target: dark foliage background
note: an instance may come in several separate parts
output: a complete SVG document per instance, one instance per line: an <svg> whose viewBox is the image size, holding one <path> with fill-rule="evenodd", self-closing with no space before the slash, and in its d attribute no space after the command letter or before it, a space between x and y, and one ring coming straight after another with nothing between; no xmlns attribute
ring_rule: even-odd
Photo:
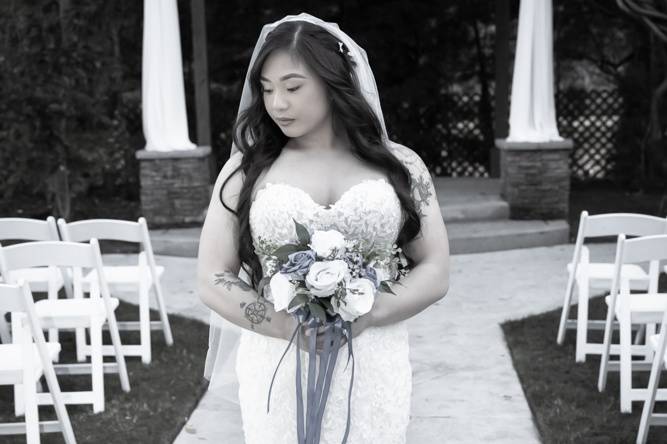
<svg viewBox="0 0 667 444"><path fill-rule="evenodd" d="M0 214L43 217L49 214L68 215L70 219L108 215L135 218L138 214L138 173L135 151L144 147L141 118L141 86L142 2L79 0L0 1L0 165ZM494 3L481 0L463 2L354 0L330 2L258 0L248 1L206 2L213 152L219 168L227 158L231 141L230 134L249 58L262 25L287 15L306 11L328 21L334 21L365 48L374 69L391 138L417 150L436 175L488 176L489 148L493 145ZM585 92L610 88L622 94L625 106L620 127L611 132L617 151L605 179L619 185L641 187L647 182L635 179L644 164L653 165L642 150L650 90L656 71L647 30L618 10L612 2L576 0L554 2L556 73L558 90ZM191 139L195 139L192 75L192 50L189 1L178 1L186 92ZM516 32L518 0L511 0L512 33ZM562 134L572 138L576 123L568 119ZM590 108L578 107L576 112L593 114ZM590 140L589 133L575 135Z"/></svg>

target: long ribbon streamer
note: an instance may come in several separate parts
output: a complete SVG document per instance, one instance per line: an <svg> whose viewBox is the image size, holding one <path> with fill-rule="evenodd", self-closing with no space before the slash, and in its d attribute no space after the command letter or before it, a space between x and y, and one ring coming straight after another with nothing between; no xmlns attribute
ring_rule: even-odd
<svg viewBox="0 0 667 444"><path fill-rule="evenodd" d="M342 338L346 336L348 347L348 363L352 357L352 369L350 382L348 390L348 408L346 426L342 444L346 444L350 429L351 401L355 365L352 345L351 322L345 322L338 316L334 322L328 324L325 333L325 343L322 352L318 355L316 348L316 331L322 325L318 319L308 313L301 312L297 314L299 322L274 372L270 385L267 403L267 414L270 409L270 400L272 388L278 369L296 336L297 341L296 360L297 424L298 444L319 444L323 416ZM304 425L303 391L301 382L300 335L296 335L304 325L309 333L308 350L309 357L307 386L306 417ZM316 380L315 377L315 364L317 355L320 359Z"/></svg>

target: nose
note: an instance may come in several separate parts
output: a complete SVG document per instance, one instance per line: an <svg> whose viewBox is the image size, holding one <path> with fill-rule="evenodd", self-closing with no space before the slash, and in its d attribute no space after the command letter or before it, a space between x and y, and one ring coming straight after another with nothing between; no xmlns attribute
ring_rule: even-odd
<svg viewBox="0 0 667 444"><path fill-rule="evenodd" d="M273 109L278 110L282 110L286 108L288 104L284 97L280 92L276 91L275 90L272 100L272 105Z"/></svg>

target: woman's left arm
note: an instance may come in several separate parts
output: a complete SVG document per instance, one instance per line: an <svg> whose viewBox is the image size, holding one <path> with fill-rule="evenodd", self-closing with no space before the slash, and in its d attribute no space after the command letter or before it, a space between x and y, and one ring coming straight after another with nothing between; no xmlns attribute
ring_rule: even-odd
<svg viewBox="0 0 667 444"><path fill-rule="evenodd" d="M402 247L405 254L414 260L414 266L398 283L390 286L395 294L383 292L377 294L374 307L369 313L368 325L381 326L392 324L412 317L445 296L449 288L449 246L447 233L430 173L421 158L412 149L396 144L392 148L392 152L409 169L412 179L412 195L421 220L421 232L411 241Z"/></svg>

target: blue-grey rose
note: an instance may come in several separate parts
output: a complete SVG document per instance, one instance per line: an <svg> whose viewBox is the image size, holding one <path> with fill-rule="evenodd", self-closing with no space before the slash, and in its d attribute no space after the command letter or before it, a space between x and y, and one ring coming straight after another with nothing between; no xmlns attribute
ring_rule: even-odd
<svg viewBox="0 0 667 444"><path fill-rule="evenodd" d="M300 251L292 253L288 255L288 262L283 264L280 271L283 273L294 273L303 276L307 273L309 268L316 258L315 252L312 250L307 250L305 251Z"/></svg>
<svg viewBox="0 0 667 444"><path fill-rule="evenodd" d="M376 288L379 287L380 281L379 283L377 273L374 267L369 266L362 269L361 273L361 277L367 278L373 282Z"/></svg>

